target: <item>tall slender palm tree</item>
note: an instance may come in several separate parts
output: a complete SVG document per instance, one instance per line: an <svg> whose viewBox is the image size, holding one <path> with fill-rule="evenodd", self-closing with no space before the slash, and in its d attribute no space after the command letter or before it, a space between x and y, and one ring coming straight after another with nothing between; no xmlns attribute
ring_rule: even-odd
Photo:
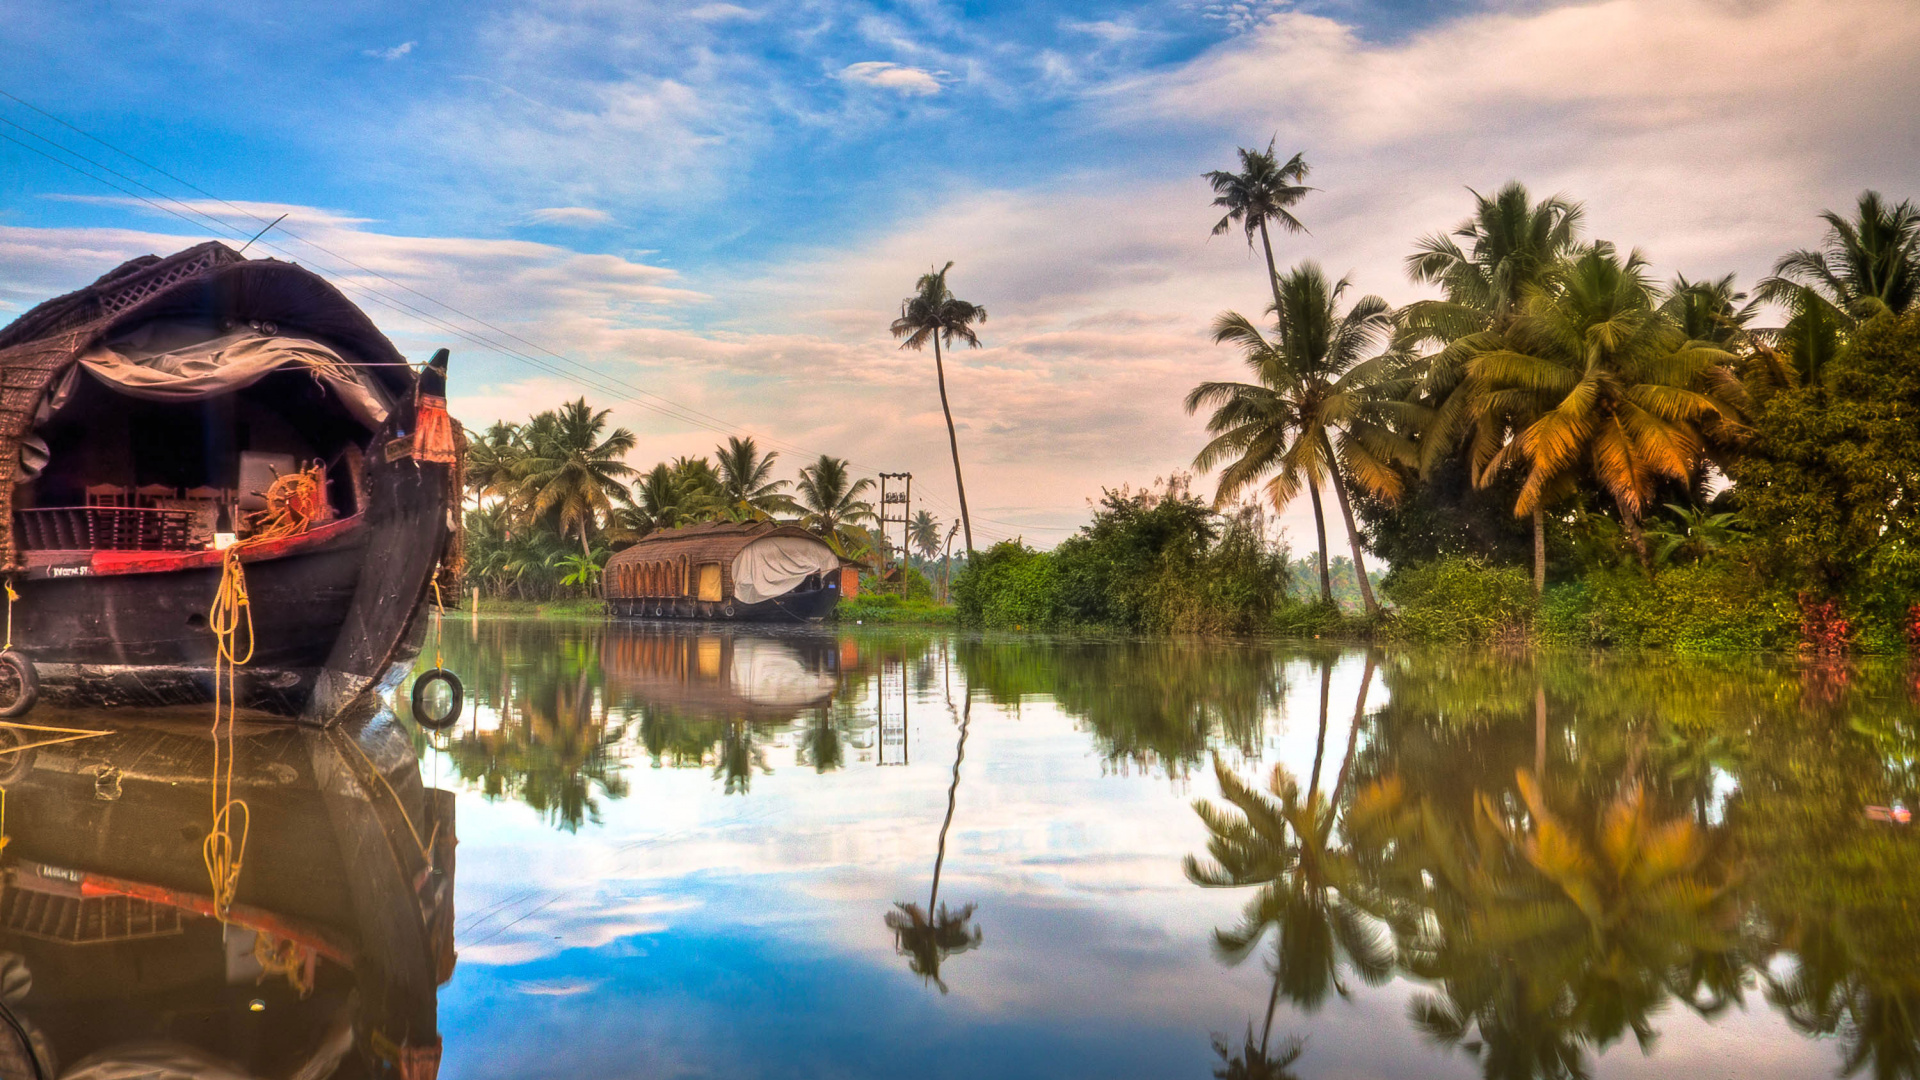
<svg viewBox="0 0 1920 1080"><path fill-rule="evenodd" d="M1268 222L1275 222L1289 232L1305 232L1305 227L1289 209L1314 189L1301 185L1311 169L1300 152L1281 164L1274 151L1275 138L1264 151L1239 147L1240 173L1217 170L1204 174L1216 195L1213 204L1226 212L1212 230L1212 236L1226 233L1237 223L1243 228L1250 248L1257 233L1263 250L1276 311L1282 306L1280 280L1270 241Z"/></svg>
<svg viewBox="0 0 1920 1080"><path fill-rule="evenodd" d="M1779 259L1772 275L1760 282L1756 292L1760 300L1781 304L1790 318L1775 334L1802 378L1815 378L1847 332L1860 322L1881 312L1902 313L1920 300L1920 209L1909 200L1890 207L1879 193L1869 190L1860 195L1854 219L1829 210L1821 215L1829 230L1820 250L1797 250Z"/></svg>
<svg viewBox="0 0 1920 1080"><path fill-rule="evenodd" d="M902 301L901 315L891 324L890 331L895 338L903 339L901 347L921 350L929 340L933 343L936 359L936 373L943 411L948 429L962 523L969 554L974 550L968 509L957 446L957 440L945 383L941 341L950 347L957 338L972 348L981 347L973 323L986 321L986 308L956 298L947 285L946 276L954 264L951 260L941 269L921 276L916 283L916 294Z"/></svg>
<svg viewBox="0 0 1920 1080"><path fill-rule="evenodd" d="M1495 415L1485 408L1485 387L1465 377L1467 362L1481 351L1499 347L1501 335L1519 314L1527 291L1547 287L1568 256L1578 251L1583 208L1558 194L1535 203L1521 183L1511 181L1490 198L1473 191L1475 211L1450 234L1424 237L1406 261L1411 280L1441 286L1443 299L1417 301L1400 312L1400 342L1406 348L1433 347L1437 350L1424 360L1419 389L1430 412L1420 432L1422 474L1430 474L1442 459L1456 452L1469 429L1474 430L1475 482L1483 488L1493 477L1481 467L1515 426L1532 418ZM1544 505L1532 510L1535 592L1543 592L1545 580Z"/></svg>
<svg viewBox="0 0 1920 1080"><path fill-rule="evenodd" d="M1405 484L1396 465L1413 460L1414 445L1392 427L1404 391L1398 356L1373 353L1385 343L1393 324L1388 304L1377 296L1363 296L1343 315L1338 308L1350 281L1330 283L1318 265L1308 261L1280 279L1277 334L1270 340L1244 316L1228 311L1215 321L1215 341L1238 344L1257 382L1206 382L1194 388L1184 402L1189 413L1213 406L1207 429L1215 436L1195 458L1195 467L1206 471L1224 462L1215 502L1220 506L1265 476L1268 499L1279 510L1305 486L1315 495L1316 524L1322 523L1317 493L1321 481L1333 486L1346 524L1359 588L1369 613L1378 612L1347 490L1350 481L1385 499L1397 498ZM1323 600L1331 602L1324 525L1319 534Z"/></svg>
<svg viewBox="0 0 1920 1080"><path fill-rule="evenodd" d="M1639 523L1660 478L1691 484L1703 459L1703 425L1741 420L1732 354L1708 343L1687 341L1673 319L1660 311L1641 256L1636 251L1622 260L1610 244L1598 243L1569 266L1556 290L1534 289L1502 337L1502 346L1480 353L1469 362L1469 377L1485 388L1485 407L1496 414L1533 418L1491 456L1484 472L1493 472L1510 461L1524 461L1528 470L1514 512L1532 514L1576 475L1590 479L1613 500L1643 566L1651 561Z"/></svg>
<svg viewBox="0 0 1920 1080"><path fill-rule="evenodd" d="M725 445L717 447L715 451L720 491L728 513L746 520L771 518L775 514L797 512L797 505L784 491L790 482L771 478L778 455L777 450L760 453L754 438L730 437Z"/></svg>
<svg viewBox="0 0 1920 1080"><path fill-rule="evenodd" d="M561 535L577 533L583 553L591 557L590 535L612 511L615 504L629 499L624 479L635 472L621 459L636 446L635 436L625 428L616 428L603 439L610 410L593 411L582 398L563 406L559 411L536 417L527 434L528 453L519 470L529 509L535 516L555 515Z"/></svg>
<svg viewBox="0 0 1920 1080"><path fill-rule="evenodd" d="M851 545L870 543L869 536L860 524L874 520L873 506L859 497L874 487L872 478L851 479L847 461L824 454L816 462L801 469L796 489L806 526L819 534L844 555Z"/></svg>

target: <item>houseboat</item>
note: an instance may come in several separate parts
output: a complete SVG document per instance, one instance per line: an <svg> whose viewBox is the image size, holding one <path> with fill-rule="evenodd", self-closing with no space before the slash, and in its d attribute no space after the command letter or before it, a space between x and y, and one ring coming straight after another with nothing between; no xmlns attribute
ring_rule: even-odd
<svg viewBox="0 0 1920 1080"><path fill-rule="evenodd" d="M321 277L290 262L246 257L217 242L128 262L77 292L40 304L0 332L0 569L10 588L10 647L0 659L0 715L18 715L35 691L61 704L158 706L212 699L223 622L236 623L229 651L242 660L234 691L238 704L324 725L357 708L371 711L372 689L418 639L423 602L458 530L460 434L446 414L446 351L416 370L361 310ZM232 606L224 615L211 609L223 592Z"/></svg>
<svg viewBox="0 0 1920 1080"><path fill-rule="evenodd" d="M96 738L12 751L0 758L7 803L0 865L0 1076L93 1080L148 1078L335 1077L434 1080L442 1055L436 994L454 972L455 819L453 793L426 786L406 735L384 713L377 721L322 728L261 724L235 738L231 793L249 807L250 824L229 903L215 897L200 842L208 829L207 779L216 770L215 743L194 726L141 722Z"/></svg>
<svg viewBox="0 0 1920 1080"><path fill-rule="evenodd" d="M768 522L719 522L657 531L609 558L601 585L611 615L667 619L790 623L817 623L832 617L839 599L857 592L859 566L840 557L818 535L798 526Z"/></svg>

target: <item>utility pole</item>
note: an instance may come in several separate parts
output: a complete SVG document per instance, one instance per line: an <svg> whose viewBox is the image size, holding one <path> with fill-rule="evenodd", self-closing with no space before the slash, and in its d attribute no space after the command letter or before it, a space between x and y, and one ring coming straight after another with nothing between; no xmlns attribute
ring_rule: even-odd
<svg viewBox="0 0 1920 1080"><path fill-rule="evenodd" d="M887 534L888 525L896 523L901 525L900 563L901 567L900 592L904 599L907 593L907 572L910 567L911 527L911 484L912 476L911 472L887 473L879 473L881 487L880 526L882 539L890 545L891 541ZM900 490L889 490L890 481L901 485ZM893 516L892 508L899 506L899 516Z"/></svg>

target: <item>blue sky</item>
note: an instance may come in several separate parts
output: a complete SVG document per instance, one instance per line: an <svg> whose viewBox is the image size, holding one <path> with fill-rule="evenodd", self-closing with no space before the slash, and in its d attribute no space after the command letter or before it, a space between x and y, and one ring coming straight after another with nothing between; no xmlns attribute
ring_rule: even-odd
<svg viewBox="0 0 1920 1080"><path fill-rule="evenodd" d="M639 462L709 448L716 426L754 431L793 459L828 450L872 469L910 468L943 517L954 502L928 357L896 352L884 325L919 271L953 258L955 288L990 309L983 350L956 358L950 380L981 531L1048 542L1085 515L1085 496L1181 468L1199 442L1199 425L1177 407L1184 388L1234 370L1204 329L1222 307L1257 308L1262 281L1243 244L1206 237L1213 218L1201 172L1270 137L1308 153L1320 191L1302 207L1313 234L1283 241L1281 259L1315 258L1397 303L1417 296L1398 268L1413 239L1463 216L1466 192L1514 179L1586 200L1596 234L1645 248L1663 273L1759 275L1780 252L1818 239L1813 215L1870 187L1915 195L1920 14L1899 0L1680 0L1105 4L923 3L59 4L12 0L0 21L0 87L87 134L0 97L0 319L92 278L123 258L288 219L258 253L297 258L342 280L407 350L456 346L455 412L470 423L515 416L583 392L643 436ZM171 217L33 152L64 156L47 139L192 207ZM561 376L467 339L505 335ZM703 412L695 422L665 417L635 388Z"/></svg>

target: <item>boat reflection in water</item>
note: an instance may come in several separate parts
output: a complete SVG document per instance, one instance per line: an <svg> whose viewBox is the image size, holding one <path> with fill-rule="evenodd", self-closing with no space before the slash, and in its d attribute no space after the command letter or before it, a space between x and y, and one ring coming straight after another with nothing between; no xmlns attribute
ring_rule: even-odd
<svg viewBox="0 0 1920 1080"><path fill-rule="evenodd" d="M432 1080L440 1062L436 993L453 972L453 797L424 786L412 748L388 717L354 729L245 728L233 742L233 795L246 803L250 819L235 896L224 920L217 918L201 844L208 831L216 744L186 714L176 723L146 715L137 728L2 756L5 894L0 895L0 993L13 1022L0 1025L0 1076L100 1080L137 1077L200 1078L386 1077Z"/></svg>
<svg viewBox="0 0 1920 1080"><path fill-rule="evenodd" d="M721 630L704 634L691 634L666 628L611 624L602 649L602 663L608 674L608 694L706 719L789 722L809 710L829 706L838 688L842 667L839 642L826 635L798 633L778 636L733 633Z"/></svg>

